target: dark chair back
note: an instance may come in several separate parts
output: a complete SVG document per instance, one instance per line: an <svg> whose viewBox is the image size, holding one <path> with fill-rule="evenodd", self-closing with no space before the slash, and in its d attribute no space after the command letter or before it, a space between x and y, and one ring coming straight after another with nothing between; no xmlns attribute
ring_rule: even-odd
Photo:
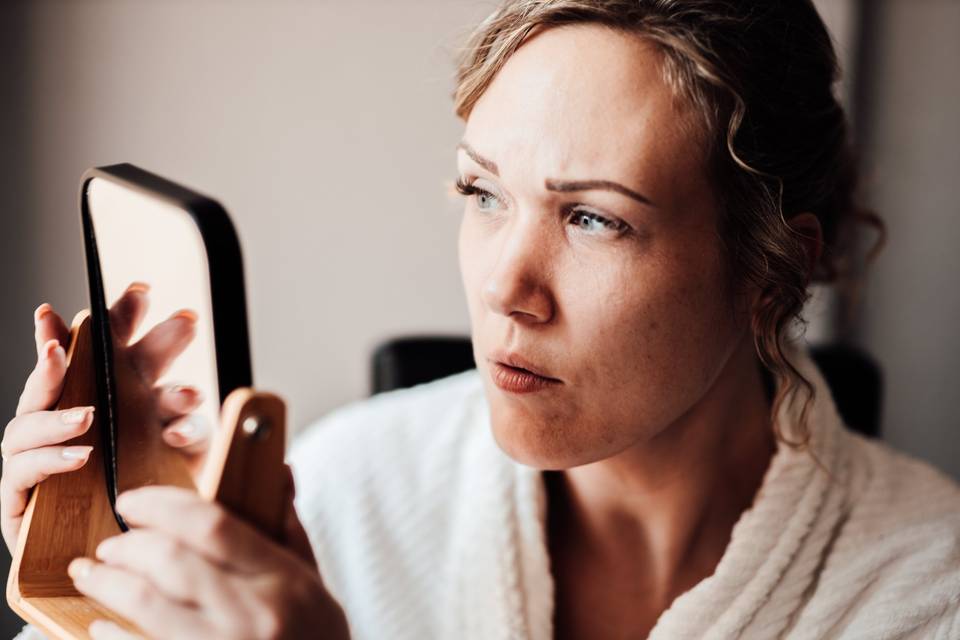
<svg viewBox="0 0 960 640"><path fill-rule="evenodd" d="M372 394L414 386L476 367L469 337L455 336L412 336L389 340L377 347L372 358ZM851 429L870 436L878 436L882 391L882 380L879 366L869 355L854 347L839 344L812 347L811 354L830 388L840 415Z"/></svg>
<svg viewBox="0 0 960 640"><path fill-rule="evenodd" d="M469 338L460 336L408 336L389 340L379 345L373 353L371 386L373 394L400 388L406 388L468 370L476 367L472 350L472 344Z"/></svg>

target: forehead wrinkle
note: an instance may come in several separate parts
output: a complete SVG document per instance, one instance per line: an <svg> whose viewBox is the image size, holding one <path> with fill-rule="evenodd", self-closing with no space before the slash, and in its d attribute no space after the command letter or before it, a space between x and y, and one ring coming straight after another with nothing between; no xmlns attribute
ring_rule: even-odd
<svg viewBox="0 0 960 640"><path fill-rule="evenodd" d="M633 40L625 51L623 38L634 39L634 35L614 34L609 30L580 25L546 30L517 50L479 99L467 123L467 137L481 153L497 163L508 189L519 189L522 183L541 190L546 179L569 180L609 179L628 185L659 201L662 183L672 172L688 169L691 158L676 158L678 148L686 146L680 131L675 96L663 80L655 47L640 39Z"/></svg>

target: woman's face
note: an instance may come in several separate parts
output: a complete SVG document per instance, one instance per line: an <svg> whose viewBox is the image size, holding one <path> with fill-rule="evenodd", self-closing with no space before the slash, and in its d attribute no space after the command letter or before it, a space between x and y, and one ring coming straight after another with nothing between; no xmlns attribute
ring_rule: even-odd
<svg viewBox="0 0 960 640"><path fill-rule="evenodd" d="M500 447L517 461L542 469L562 469L604 459L653 438L689 413L704 396L747 331L745 318L736 316L717 229L717 215L693 112L682 105L663 81L655 48L641 38L594 25L546 29L531 38L509 59L471 111L458 154L460 180L480 192L468 196L459 237L460 265L471 318L474 353L490 406L493 432ZM516 353L534 368L562 382L532 393L508 392L493 382L499 352Z"/></svg>

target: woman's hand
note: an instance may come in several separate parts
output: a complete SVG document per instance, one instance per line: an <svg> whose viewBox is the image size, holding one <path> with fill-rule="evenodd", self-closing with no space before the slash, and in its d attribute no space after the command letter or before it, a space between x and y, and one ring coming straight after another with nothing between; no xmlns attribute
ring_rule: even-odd
<svg viewBox="0 0 960 640"><path fill-rule="evenodd" d="M117 510L134 529L106 540L96 549L97 559L77 558L68 569L78 590L138 625L149 638L256 639L312 638L338 640L350 638L343 611L325 589L291 500L288 504L287 547L274 543L215 503L205 501L187 489L153 486L128 491L118 498ZM97 640L136 638L112 622L100 621L91 624L90 635Z"/></svg>
<svg viewBox="0 0 960 640"><path fill-rule="evenodd" d="M76 470L85 464L93 447L87 446L64 446L63 443L85 433L92 425L94 408L90 406L51 411L61 395L66 369L66 349L69 345L70 333L63 320L44 302L35 312L35 337L38 359L20 397L15 417L6 426L0 448L4 462L0 479L0 529L9 550L13 554L30 490L51 475ZM126 345L146 313L148 287L134 282L110 309L110 321L116 342L133 361L141 375L154 382L192 339L195 319L188 314L179 314L159 323L134 344ZM193 456L205 448L210 434L200 431L188 415L203 401L198 389L181 386L157 386L153 388L157 409L165 426L161 436L167 443Z"/></svg>

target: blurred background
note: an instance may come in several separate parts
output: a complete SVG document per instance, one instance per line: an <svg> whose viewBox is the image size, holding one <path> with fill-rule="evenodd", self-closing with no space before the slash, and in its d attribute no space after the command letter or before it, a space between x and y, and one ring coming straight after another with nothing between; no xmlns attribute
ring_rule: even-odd
<svg viewBox="0 0 960 640"><path fill-rule="evenodd" d="M34 363L32 311L47 300L67 319L88 304L78 212L79 178L88 167L128 161L215 197L230 211L243 244L255 382L287 397L295 430L333 408L370 393L370 354L383 339L410 334L467 335L470 328L455 255L460 203L448 196L461 125L451 112L453 61L458 44L494 3L480 0L369 0L365 2L225 1L38 1L0 4L0 149L0 255L5 313L0 318L0 416L12 418L22 385ZM960 420L957 407L960 346L960 200L957 193L960 158L960 3L955 0L820 0L817 4L834 35L845 73L840 87L858 138L867 199L888 224L889 244L869 272L854 322L839 330L829 292L820 292L810 310L812 341L844 339L865 349L879 363L885 380L880 437L960 478ZM10 637L21 626L15 615L3 610L0 637Z"/></svg>

